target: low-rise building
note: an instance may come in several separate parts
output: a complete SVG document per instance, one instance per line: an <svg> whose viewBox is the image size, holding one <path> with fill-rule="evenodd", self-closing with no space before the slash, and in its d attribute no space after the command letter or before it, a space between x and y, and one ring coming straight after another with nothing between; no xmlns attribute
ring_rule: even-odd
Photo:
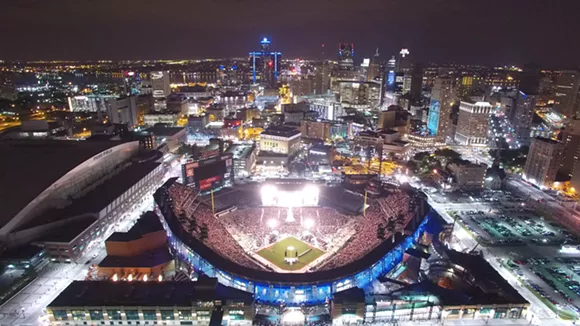
<svg viewBox="0 0 580 326"><path fill-rule="evenodd" d="M158 146L167 145L169 151L172 152L176 151L186 140L186 129L181 127L152 127L145 130L147 132L153 135L155 139L154 143Z"/></svg>
<svg viewBox="0 0 580 326"><path fill-rule="evenodd" d="M107 255L98 265L98 279L114 279L121 280L129 277L136 280L156 280L161 276L163 280L167 274L174 272L174 267L173 258L169 252L167 246L167 238L158 216L154 212L150 211L144 214L128 232L116 232L112 234L106 239L105 244Z"/></svg>
<svg viewBox="0 0 580 326"><path fill-rule="evenodd" d="M233 156L234 172L235 177L246 177L250 176L255 168L256 164L257 156L257 149L255 144L234 144L228 148L226 152L228 153L232 153Z"/></svg>
<svg viewBox="0 0 580 326"><path fill-rule="evenodd" d="M487 170L487 165L483 164L476 164L463 160L456 160L448 165L447 170L451 173L446 177L442 175L442 188L446 191L462 190L471 191L483 190L484 187L485 177Z"/></svg>
<svg viewBox="0 0 580 326"><path fill-rule="evenodd" d="M155 112L144 115L143 119L145 126L154 126L159 123L165 124L171 126L176 125L179 118L179 114L166 111L164 112Z"/></svg>
<svg viewBox="0 0 580 326"><path fill-rule="evenodd" d="M59 326L94 325L110 324L119 325L198 325L202 326L217 325L232 325L251 326L254 315L252 294L239 290L227 287L219 283L216 278L202 277L195 282L169 281L159 282L155 281L149 282L74 281L48 305L47 311L51 325Z"/></svg>
<svg viewBox="0 0 580 326"><path fill-rule="evenodd" d="M177 94L176 93L169 95L166 99L166 109L171 112L179 115L183 115L188 113L189 109L188 100L186 96L182 94Z"/></svg>
<svg viewBox="0 0 580 326"><path fill-rule="evenodd" d="M300 138L301 134L300 131L292 127L284 126L269 127L260 134L260 150L262 151L283 154L290 156L296 153L300 148Z"/></svg>

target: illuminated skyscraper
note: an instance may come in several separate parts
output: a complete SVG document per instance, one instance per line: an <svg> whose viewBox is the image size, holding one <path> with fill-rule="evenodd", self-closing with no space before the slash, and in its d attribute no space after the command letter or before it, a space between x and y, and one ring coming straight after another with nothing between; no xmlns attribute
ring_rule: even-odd
<svg viewBox="0 0 580 326"><path fill-rule="evenodd" d="M353 70L354 68L354 44L343 43L339 43L338 53L339 57L339 69L344 70Z"/></svg>
<svg viewBox="0 0 580 326"><path fill-rule="evenodd" d="M580 100L579 94L580 92L580 72L573 70L569 70L565 71L562 71L557 80L556 85L554 103L554 110L568 117L572 117L578 115Z"/></svg>
<svg viewBox="0 0 580 326"><path fill-rule="evenodd" d="M429 107L428 126L429 133L434 136L437 136L441 141L445 142L447 137L452 137L451 131L452 129L451 108L455 97L454 83L452 78L438 77L435 82L432 92L431 99Z"/></svg>
<svg viewBox="0 0 580 326"><path fill-rule="evenodd" d="M262 50L249 53L250 59L250 64L252 68L252 73L253 83L258 83L258 81L265 84L269 87L275 87L277 82L282 52L270 51L270 40L267 38L263 38L260 43Z"/></svg>

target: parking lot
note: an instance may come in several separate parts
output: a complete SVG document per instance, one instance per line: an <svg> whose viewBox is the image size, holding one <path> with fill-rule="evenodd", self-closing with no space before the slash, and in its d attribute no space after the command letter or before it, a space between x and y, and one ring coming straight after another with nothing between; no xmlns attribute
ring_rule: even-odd
<svg viewBox="0 0 580 326"><path fill-rule="evenodd" d="M580 240L563 226L555 221L549 220L531 210L516 204L512 205L495 204L486 210L465 210L447 211L456 219L459 224L473 234L480 244L485 247L497 257L503 266L520 280L522 284L547 305L554 312L567 319L575 319L580 317L580 249Z"/></svg>
<svg viewBox="0 0 580 326"><path fill-rule="evenodd" d="M514 207L503 207L499 208L494 208L487 211L477 210L450 212L458 217L462 224L478 238L484 244L490 246L513 245L524 245L531 243L542 246L560 246L566 243L578 243L578 239L557 222L547 220L530 210Z"/></svg>

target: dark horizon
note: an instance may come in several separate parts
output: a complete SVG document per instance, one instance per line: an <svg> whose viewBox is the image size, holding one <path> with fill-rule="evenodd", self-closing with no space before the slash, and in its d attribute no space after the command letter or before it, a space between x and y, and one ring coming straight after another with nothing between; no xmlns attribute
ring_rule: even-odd
<svg viewBox="0 0 580 326"><path fill-rule="evenodd" d="M546 68L575 68L580 66L580 44L577 40L580 22L576 17L580 3L566 0L514 0L506 1L492 0L482 1L440 0L430 1L408 0L370 0L362 2L338 0L275 2L259 0L224 0L217 2L130 0L120 2L111 0L93 1L56 0L49 2L33 0L7 0L0 15L0 28L5 31L0 56L1 60L72 60L77 61L100 60L168 60L245 57L248 52L259 48L259 41L263 36L272 39L272 48L282 52L285 58L320 58L321 44L325 44L325 58L335 59L339 42L355 43L355 59L359 62L365 57L371 57L378 46L382 59L387 60L403 47L410 49L412 61L424 63L450 63L480 65L522 65L528 62L536 62Z"/></svg>

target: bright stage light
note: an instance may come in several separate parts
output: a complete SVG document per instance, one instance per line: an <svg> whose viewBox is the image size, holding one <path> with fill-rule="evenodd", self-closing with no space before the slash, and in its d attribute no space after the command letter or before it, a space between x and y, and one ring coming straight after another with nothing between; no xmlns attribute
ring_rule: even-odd
<svg viewBox="0 0 580 326"><path fill-rule="evenodd" d="M282 324L299 324L304 323L305 319L305 315L298 309L293 309L287 311L283 313L282 318L281 317Z"/></svg>
<svg viewBox="0 0 580 326"><path fill-rule="evenodd" d="M267 206L276 204L275 203L275 198L277 194L277 190L275 186L271 185L264 185L261 189L261 194L262 204Z"/></svg>
<svg viewBox="0 0 580 326"><path fill-rule="evenodd" d="M311 219L306 219L304 222L304 227L307 229L311 229L314 225L315 224L313 220Z"/></svg>
<svg viewBox="0 0 580 326"><path fill-rule="evenodd" d="M278 225L278 221L275 219L269 219L267 223L269 227L273 229L277 227Z"/></svg>

